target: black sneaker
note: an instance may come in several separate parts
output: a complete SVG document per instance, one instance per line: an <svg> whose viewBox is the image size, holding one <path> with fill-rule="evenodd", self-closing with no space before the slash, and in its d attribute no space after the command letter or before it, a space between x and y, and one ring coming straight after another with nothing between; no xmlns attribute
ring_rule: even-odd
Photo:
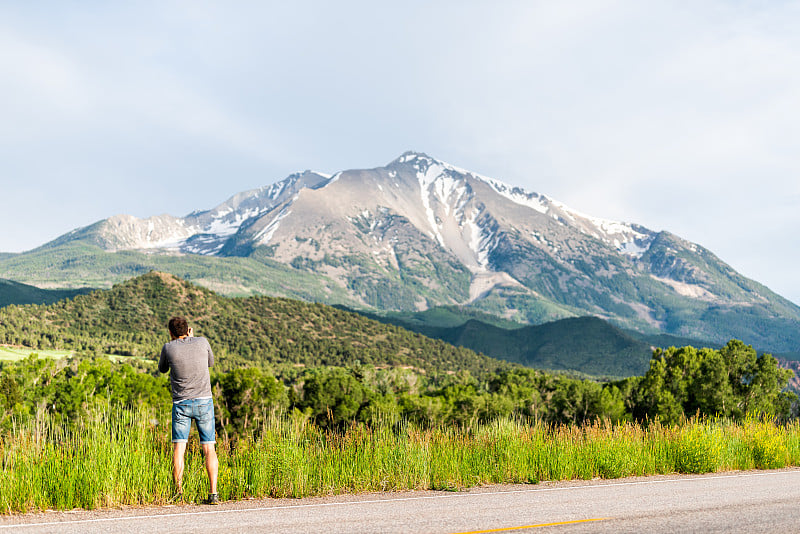
<svg viewBox="0 0 800 534"><path fill-rule="evenodd" d="M210 505L219 505L220 503L217 493L210 493L207 498L203 501L203 504Z"/></svg>

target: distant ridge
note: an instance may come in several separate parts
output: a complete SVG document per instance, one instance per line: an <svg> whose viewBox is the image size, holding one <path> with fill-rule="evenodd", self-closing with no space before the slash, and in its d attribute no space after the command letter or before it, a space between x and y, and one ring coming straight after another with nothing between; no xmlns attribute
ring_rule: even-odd
<svg viewBox="0 0 800 534"><path fill-rule="evenodd" d="M92 288L74 289L43 289L29 285L4 279L0 279L0 308L9 305L42 304L49 304L78 295L90 292Z"/></svg>
<svg viewBox="0 0 800 534"><path fill-rule="evenodd" d="M381 316L369 314L371 318L397 325L435 339L440 339L457 346L462 346L492 357L538 369L572 371L599 377L623 377L641 375L647 371L653 350L652 346L600 319L591 317L569 318L534 326L519 325L515 328L502 327L471 318L457 326L437 326L397 316Z"/></svg>
<svg viewBox="0 0 800 534"><path fill-rule="evenodd" d="M598 318L590 317L564 319L542 325L525 327L513 330L507 330L471 320L459 327L450 329L440 339L496 357L501 347L504 354L503 359L530 367L554 370L573 370L597 376L604 375L623 377L644 374L648 368L652 353L652 347L627 335L619 329Z"/></svg>

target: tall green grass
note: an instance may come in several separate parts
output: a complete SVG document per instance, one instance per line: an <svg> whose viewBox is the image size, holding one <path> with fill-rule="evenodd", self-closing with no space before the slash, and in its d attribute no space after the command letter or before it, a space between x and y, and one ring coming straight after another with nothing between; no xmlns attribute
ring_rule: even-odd
<svg viewBox="0 0 800 534"><path fill-rule="evenodd" d="M541 480L589 479L673 473L698 473L800 465L800 427L795 423L781 426L754 418L738 424L717 420L692 420L678 426L597 423L584 426L550 426L507 419L459 428L451 427L421 428L405 423L386 424L371 428L357 423L342 432L324 431L299 416L273 418L265 423L257 438L218 441L220 497L225 500L252 497L297 497L343 493L416 489L454 490L487 483L535 483ZM170 431L144 411L119 410L97 413L71 430L43 417L14 427L0 439L0 511L7 513L52 509L91 508L166 503L172 492ZM199 446L193 433L188 447L183 489L188 501L197 501L207 493L207 481Z"/></svg>

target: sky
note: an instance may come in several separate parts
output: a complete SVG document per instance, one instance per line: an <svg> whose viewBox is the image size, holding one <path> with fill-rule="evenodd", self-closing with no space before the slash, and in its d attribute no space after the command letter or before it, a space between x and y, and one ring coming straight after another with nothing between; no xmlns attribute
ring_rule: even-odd
<svg viewBox="0 0 800 534"><path fill-rule="evenodd" d="M407 150L420 151L457 166L552 197L583 213L671 232L706 247L743 274L799 304L800 213L800 3L775 1L503 1L353 1L234 2L174 1L106 2L90 1L0 2L0 252L29 250L71 230L119 213L143 217L166 213L178 216L214 207L236 193L271 184L305 168L325 172L383 166Z"/></svg>

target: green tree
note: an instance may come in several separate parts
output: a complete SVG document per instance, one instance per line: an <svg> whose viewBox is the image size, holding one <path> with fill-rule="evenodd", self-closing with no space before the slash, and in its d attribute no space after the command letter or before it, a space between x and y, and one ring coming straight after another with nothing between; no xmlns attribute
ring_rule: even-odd
<svg viewBox="0 0 800 534"><path fill-rule="evenodd" d="M331 427L340 426L356 419L359 412L368 399L368 389L346 369L337 367L314 369L306 378L302 388L302 396L298 403L298 407L308 412L321 427Z"/></svg>
<svg viewBox="0 0 800 534"><path fill-rule="evenodd" d="M219 391L218 398L217 418L225 430L238 432L250 431L262 424L269 413L286 409L288 405L288 398L285 386L274 377L258 368L242 368L215 376L215 390Z"/></svg>
<svg viewBox="0 0 800 534"><path fill-rule="evenodd" d="M686 347L655 351L648 371L638 383L638 389L632 394L635 398L633 414L638 420L657 416L664 422L674 422L682 417L696 415L719 415L738 419L750 412L788 418L791 401L797 396L783 391L793 373L778 367L776 359L767 354L759 356L753 348L737 340L732 340L720 350Z"/></svg>
<svg viewBox="0 0 800 534"><path fill-rule="evenodd" d="M19 385L12 375L4 371L0 376L0 426L12 415L15 407L19 404L22 399Z"/></svg>

